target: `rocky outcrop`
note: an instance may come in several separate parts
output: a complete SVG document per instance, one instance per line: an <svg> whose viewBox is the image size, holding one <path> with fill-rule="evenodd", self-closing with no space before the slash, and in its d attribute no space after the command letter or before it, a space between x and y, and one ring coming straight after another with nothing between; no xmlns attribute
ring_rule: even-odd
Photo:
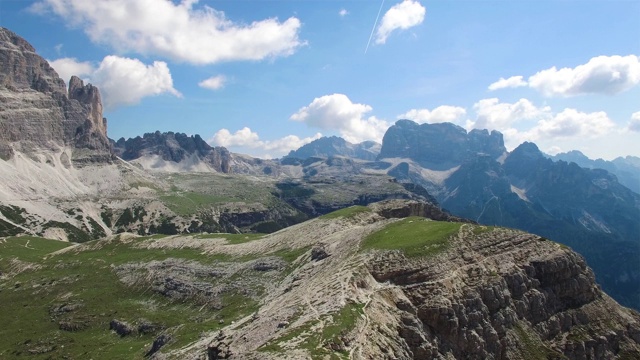
<svg viewBox="0 0 640 360"><path fill-rule="evenodd" d="M56 150L62 147L69 147L75 150L72 159L75 163L106 162L112 160L111 149L106 133L106 121L102 116L102 105L98 89L89 84L85 86L77 77L72 77L68 93L64 82L44 58L39 56L28 42L5 28L0 28L0 102L4 105L0 109L0 158L7 159L13 156L14 150L33 155L42 150Z"/></svg>
<svg viewBox="0 0 640 360"><path fill-rule="evenodd" d="M477 235L463 227L461 235L447 254L431 261L408 259L396 254L385 254L368 264L376 280L400 287L402 292L396 293L394 301L400 322L398 332L406 345L395 350L410 358L417 359L450 357L457 358L530 359L538 358L604 359L640 356L640 315L634 311L622 308L600 290L594 281L594 275L580 256L551 242L532 235L505 229L493 230Z"/></svg>
<svg viewBox="0 0 640 360"><path fill-rule="evenodd" d="M113 144L117 154L123 159L129 161L147 157L152 157L156 156L165 161L169 161L175 163L182 163L191 162L195 167L198 163L202 163L212 168L216 171L226 173L231 172L231 154L225 147L212 147L207 143L198 135L189 136L183 133L176 133L170 132L162 133L157 131L154 133L147 133L140 137L130 138L126 140L123 137Z"/></svg>

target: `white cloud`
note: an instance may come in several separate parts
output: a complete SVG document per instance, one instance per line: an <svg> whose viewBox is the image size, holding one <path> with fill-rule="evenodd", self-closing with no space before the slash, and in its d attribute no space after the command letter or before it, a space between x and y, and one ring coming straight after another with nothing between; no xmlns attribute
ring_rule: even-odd
<svg viewBox="0 0 640 360"><path fill-rule="evenodd" d="M438 123L443 122L460 123L466 114L466 110L464 108L460 107L446 105L442 105L432 110L424 109L412 109L405 113L397 116L398 119L407 119L412 120L418 123Z"/></svg>
<svg viewBox="0 0 640 360"><path fill-rule="evenodd" d="M493 83L489 85L488 89L492 91L505 88L513 88L527 86L527 82L523 80L523 76L513 76L506 79L501 77L498 81Z"/></svg>
<svg viewBox="0 0 640 360"><path fill-rule="evenodd" d="M259 135L248 127L245 127L233 133L226 129L222 129L215 133L209 141L211 145L228 147L229 148L236 148L253 153L254 155L258 155L256 151L261 152L261 157L270 157L274 156L278 157L288 154L291 150L295 150L308 143L321 137L322 133L317 133L311 137L301 138L295 135L289 135L279 139L261 141Z"/></svg>
<svg viewBox="0 0 640 360"><path fill-rule="evenodd" d="M344 8L339 11L339 15L342 17L344 17L350 13L345 9Z"/></svg>
<svg viewBox="0 0 640 360"><path fill-rule="evenodd" d="M99 88L104 97L105 108L110 109L124 105L131 105L139 103L142 98L167 93L179 97L183 96L177 90L173 88L173 81L168 67L166 63L161 61L154 61L152 65L147 65L136 59L127 58L110 55L105 57L100 65L92 75L92 79Z"/></svg>
<svg viewBox="0 0 640 360"><path fill-rule="evenodd" d="M526 99L521 99L514 103L502 103L496 98L479 100L474 106L476 117L474 121L468 121L466 128L469 130L473 128L494 130L498 130L504 134L505 144L508 149L512 149L524 141L532 141L537 143L540 148L545 148L547 152L552 154L559 152L558 141L562 141L563 146L571 142L581 141L585 138L596 139L611 133L616 124L611 120L605 112L584 113L572 108L566 108L558 113L553 112L549 106L538 107Z"/></svg>
<svg viewBox="0 0 640 360"><path fill-rule="evenodd" d="M31 11L45 15L52 13L59 16L72 26L81 27L93 42L107 44L120 51L159 55L180 61L198 64L209 64L224 61L247 60L260 60L265 58L291 55L301 46L306 44L298 38L301 23L299 19L292 17L282 22L275 18L266 19L246 24L236 23L226 18L225 13L205 5L194 9L199 0L183 0L176 5L172 0L42 0L30 7Z"/></svg>
<svg viewBox="0 0 640 360"><path fill-rule="evenodd" d="M640 111L639 111L632 114L631 119L628 125L628 130L636 132L640 132Z"/></svg>
<svg viewBox="0 0 640 360"><path fill-rule="evenodd" d="M290 117L291 120L303 122L310 126L319 128L339 131L341 135L346 140L353 143L358 143L367 140L381 141L383 136L390 124L383 120L373 117L365 118L364 115L372 110L371 106L363 104L353 103L345 94L333 94L316 98L307 106L304 107Z"/></svg>
<svg viewBox="0 0 640 360"><path fill-rule="evenodd" d="M204 80L198 83L200 87L212 90L216 90L221 89L224 85L226 78L222 75L217 75Z"/></svg>
<svg viewBox="0 0 640 360"><path fill-rule="evenodd" d="M600 56L592 58L585 64L572 68L566 68L558 69L554 67L539 72L529 77L528 82L529 86L539 91L546 96L570 96L584 94L606 94L613 95L630 89L640 83L640 60L636 55L621 56L615 55L613 56Z"/></svg>
<svg viewBox="0 0 640 360"><path fill-rule="evenodd" d="M418 1L410 0L404 0L404 1L393 6L385 13L378 28L377 29L375 42L378 44L384 44L391 33L398 29L407 29L423 22L425 16L426 10Z"/></svg>
<svg viewBox="0 0 640 360"><path fill-rule="evenodd" d="M80 62L72 58L64 58L48 61L60 76L68 81L73 74L85 79L98 87L102 95L104 105L106 109L112 109L120 106L137 104L144 97L168 93L181 98L181 94L173 87L172 78L167 64L157 60L151 65L146 65L139 60L110 55L105 57L96 69L90 62Z"/></svg>
<svg viewBox="0 0 640 360"><path fill-rule="evenodd" d="M598 137L606 134L613 129L615 125L605 112L584 113L571 108L567 108L552 117L539 120L536 126L528 132L532 140L552 138L583 137Z"/></svg>
<svg viewBox="0 0 640 360"><path fill-rule="evenodd" d="M470 126L474 128L485 129L493 129L505 132L509 129L513 127L515 123L524 120L528 120L535 119L546 116L550 113L551 109L547 107L538 108L528 100L523 98L514 103L501 103L498 98L482 99L473 105L473 107L477 115L476 119Z"/></svg>
<svg viewBox="0 0 640 360"><path fill-rule="evenodd" d="M51 66L55 69L59 76L67 83L68 83L71 77L75 75L82 78L92 74L94 70L93 65L89 62L81 62L74 58L62 58L54 60L47 60Z"/></svg>
<svg viewBox="0 0 640 360"><path fill-rule="evenodd" d="M259 135L251 130L250 128L245 127L232 134L228 129L222 129L215 133L213 137L208 142L217 146L232 147L236 146L257 147L260 141L259 139Z"/></svg>

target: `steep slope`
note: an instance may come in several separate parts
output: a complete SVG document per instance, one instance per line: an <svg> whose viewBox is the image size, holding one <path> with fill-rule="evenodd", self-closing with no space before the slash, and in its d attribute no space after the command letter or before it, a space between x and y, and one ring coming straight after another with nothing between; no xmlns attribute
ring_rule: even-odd
<svg viewBox="0 0 640 360"><path fill-rule="evenodd" d="M189 136L185 134L169 132L163 133L157 131L153 133L147 133L142 136L126 139L122 138L113 143L115 152L123 159L141 165L144 169L164 171L213 171L225 173L230 173L231 154L225 147L212 147L203 140L199 135Z"/></svg>
<svg viewBox="0 0 640 360"><path fill-rule="evenodd" d="M70 160L78 164L90 162L111 162L111 148L106 135L106 120L102 116L102 105L98 89L89 84L85 86L79 78L72 76L68 92L64 82L42 57L36 54L35 49L21 37L4 28L0 28L0 101L3 105L0 109L0 158L8 160L17 152L28 154L37 154L40 150L57 151L62 148L73 149Z"/></svg>
<svg viewBox="0 0 640 360"><path fill-rule="evenodd" d="M375 160L380 150L380 144L372 141L367 141L357 144L353 144L339 137L332 136L330 137L323 137L307 144L294 151L293 150L284 158L293 158L306 159L312 157L329 157L342 156L355 159L368 160Z"/></svg>
<svg viewBox="0 0 640 360"><path fill-rule="evenodd" d="M591 169L603 169L617 176L619 182L635 192L640 194L640 158L632 156L619 157L611 161L600 159L592 160L579 151L575 150L564 153L560 153L550 157L553 161L562 160L568 162L573 162L581 167Z"/></svg>
<svg viewBox="0 0 640 360"><path fill-rule="evenodd" d="M640 313L621 307L599 289L590 270L580 256L563 246L522 231L488 227L462 222L430 204L396 200L342 210L265 236L220 234L141 237L125 234L72 247L36 238L10 238L0 244L0 299L7 310L0 313L0 357L10 357L25 354L46 357L141 358L152 355L156 358L177 359L319 359L329 358L374 359L480 358L537 359L558 358L583 359L637 358L640 354Z"/></svg>

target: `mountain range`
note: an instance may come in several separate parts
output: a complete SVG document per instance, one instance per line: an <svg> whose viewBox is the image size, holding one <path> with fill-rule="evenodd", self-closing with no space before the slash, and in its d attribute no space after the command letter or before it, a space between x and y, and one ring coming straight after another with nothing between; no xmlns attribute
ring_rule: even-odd
<svg viewBox="0 0 640 360"><path fill-rule="evenodd" d="M467 130L450 123L422 124L402 119L388 129L380 145L370 141L354 145L338 137L320 138L279 159L258 159L209 145L198 135L155 132L129 139L109 140L99 89L73 76L67 85L27 41L0 27L0 301L8 307L0 316L0 358L27 355L52 358L121 357L237 359L320 358L581 358L640 358L640 314L617 303L640 310L640 195L620 182L622 174L633 180L635 160L630 157L613 160L618 175L597 166L585 166L546 156L532 143L524 143L509 153L499 131ZM101 355L86 350L87 342L101 341Z"/></svg>

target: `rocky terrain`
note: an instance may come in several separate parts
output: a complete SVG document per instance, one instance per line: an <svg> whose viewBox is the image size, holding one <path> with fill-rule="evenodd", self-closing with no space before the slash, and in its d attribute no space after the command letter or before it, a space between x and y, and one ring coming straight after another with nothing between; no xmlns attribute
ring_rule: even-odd
<svg viewBox="0 0 640 360"><path fill-rule="evenodd" d="M382 359L467 358L522 359L628 359L640 357L640 313L622 307L600 290L583 258L566 247L540 237L512 229L494 228L461 221L431 204L394 199L364 207L350 207L268 235L183 235L144 237L122 234L78 245L35 238L7 238L0 243L0 297L7 308L0 315L0 356L7 358L27 356L55 358L100 357L175 359L323 359L327 358ZM100 347L87 344L88 339L99 339Z"/></svg>

